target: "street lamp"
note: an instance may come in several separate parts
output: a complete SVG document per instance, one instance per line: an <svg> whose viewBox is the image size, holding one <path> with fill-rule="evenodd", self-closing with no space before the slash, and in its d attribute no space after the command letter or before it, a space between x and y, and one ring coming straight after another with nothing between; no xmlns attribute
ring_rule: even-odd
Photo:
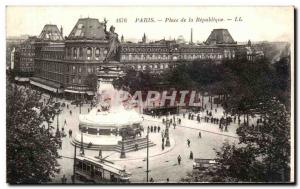
<svg viewBox="0 0 300 189"><path fill-rule="evenodd" d="M58 96L57 98L58 94L58 89L57 87L56 94L56 101L55 106L57 106L56 115L57 113L57 124L56 137L59 138L60 138L59 124L59 120L60 106L58 103Z"/></svg>
<svg viewBox="0 0 300 189"><path fill-rule="evenodd" d="M148 183L149 173L149 125L147 128L147 168L146 172L147 176L146 179L147 177L147 181Z"/></svg>
<svg viewBox="0 0 300 189"><path fill-rule="evenodd" d="M58 108L57 112L56 110L57 118L57 126L56 133L56 137L60 138L59 124L59 117L60 109Z"/></svg>
<svg viewBox="0 0 300 189"><path fill-rule="evenodd" d="M124 146L124 130L122 130L122 136L121 145L121 149L120 158L126 158L126 156Z"/></svg>
<svg viewBox="0 0 300 189"><path fill-rule="evenodd" d="M83 133L81 129L81 145L80 150L82 155L86 154L84 153L83 140Z"/></svg>
<svg viewBox="0 0 300 189"><path fill-rule="evenodd" d="M170 147L169 133L169 129L170 123L168 119L166 122L166 128L165 132L166 138L166 145L164 146L169 147Z"/></svg>

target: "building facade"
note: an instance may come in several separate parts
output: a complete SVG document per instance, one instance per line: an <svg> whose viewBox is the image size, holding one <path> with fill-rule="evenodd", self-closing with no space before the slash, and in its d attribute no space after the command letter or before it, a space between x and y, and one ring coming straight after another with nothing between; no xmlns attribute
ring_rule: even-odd
<svg viewBox="0 0 300 189"><path fill-rule="evenodd" d="M247 45L238 45L233 39L227 29L217 29L213 30L207 40L202 44L193 44L191 35L191 41L189 44L179 43L174 40L163 40L152 42L147 42L147 36L144 34L141 42L136 43L128 42L124 42L124 36L121 37L120 48L120 57L119 61L105 61L109 48L109 32L106 31L106 21L101 22L97 19L89 18L80 18L68 36L64 38L62 26L60 31L56 25L45 25L40 35L36 38L23 43L20 52L20 62L19 69L27 70L35 73L30 79L31 84L48 91L61 94L68 98L92 98L95 92L89 85L91 75L99 77L104 73L107 75L108 70L102 70L100 66L107 67L113 65L114 69L121 70L125 67L129 67L139 71L150 71L156 73L160 73L167 69L171 68L182 62L189 62L197 60L213 60L213 62L219 63L224 59L232 59L247 56ZM26 68L20 65L26 65Z"/></svg>

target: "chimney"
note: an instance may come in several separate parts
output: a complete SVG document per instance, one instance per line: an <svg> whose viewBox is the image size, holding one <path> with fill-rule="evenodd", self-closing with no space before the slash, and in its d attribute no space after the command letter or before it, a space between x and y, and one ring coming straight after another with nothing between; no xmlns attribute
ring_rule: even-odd
<svg viewBox="0 0 300 189"><path fill-rule="evenodd" d="M60 31L62 38L63 36L63 27L61 26Z"/></svg>

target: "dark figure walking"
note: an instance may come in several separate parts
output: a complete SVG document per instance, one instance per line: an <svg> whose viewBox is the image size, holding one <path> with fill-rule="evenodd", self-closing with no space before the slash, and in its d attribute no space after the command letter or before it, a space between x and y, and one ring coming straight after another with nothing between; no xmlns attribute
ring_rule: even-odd
<svg viewBox="0 0 300 189"><path fill-rule="evenodd" d="M72 131L73 130L69 129L69 138L72 137Z"/></svg>
<svg viewBox="0 0 300 189"><path fill-rule="evenodd" d="M150 131L152 134L153 130L153 126L150 127Z"/></svg>
<svg viewBox="0 0 300 189"><path fill-rule="evenodd" d="M180 155L177 157L178 163L179 166L181 163L181 157Z"/></svg>
<svg viewBox="0 0 300 189"><path fill-rule="evenodd" d="M154 180L151 176L150 181L152 184L154 181Z"/></svg>
<svg viewBox="0 0 300 189"><path fill-rule="evenodd" d="M202 138L201 131L199 131L199 138Z"/></svg>
<svg viewBox="0 0 300 189"><path fill-rule="evenodd" d="M157 126L154 126L154 132L156 133Z"/></svg>
<svg viewBox="0 0 300 189"><path fill-rule="evenodd" d="M187 141L188 147L190 147L190 140L188 138Z"/></svg>
<svg viewBox="0 0 300 189"><path fill-rule="evenodd" d="M65 175L63 175L63 178L62 176L61 180L64 185L67 181L67 179Z"/></svg>
<svg viewBox="0 0 300 189"><path fill-rule="evenodd" d="M70 115L72 115L72 111L70 109Z"/></svg>
<svg viewBox="0 0 300 189"><path fill-rule="evenodd" d="M193 159L193 153L194 152L190 151L190 157L188 158Z"/></svg>
<svg viewBox="0 0 300 189"><path fill-rule="evenodd" d="M158 134L160 131L160 126L158 126L157 128Z"/></svg>

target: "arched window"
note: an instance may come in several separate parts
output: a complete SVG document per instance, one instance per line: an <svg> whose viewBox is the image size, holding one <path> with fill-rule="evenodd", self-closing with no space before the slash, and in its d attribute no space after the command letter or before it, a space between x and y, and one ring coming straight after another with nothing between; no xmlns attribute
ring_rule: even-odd
<svg viewBox="0 0 300 189"><path fill-rule="evenodd" d="M87 50L87 57L89 60L92 56L92 48L88 47Z"/></svg>
<svg viewBox="0 0 300 189"><path fill-rule="evenodd" d="M79 57L83 57L83 48L81 46L79 49Z"/></svg>
<svg viewBox="0 0 300 189"><path fill-rule="evenodd" d="M71 48L68 48L67 51L67 56L70 57L71 55Z"/></svg>
<svg viewBox="0 0 300 189"><path fill-rule="evenodd" d="M95 53L95 55L97 58L100 57L100 49L98 48L96 48Z"/></svg>
<svg viewBox="0 0 300 189"><path fill-rule="evenodd" d="M76 60L77 56L77 48L73 48L73 58L75 58Z"/></svg>

